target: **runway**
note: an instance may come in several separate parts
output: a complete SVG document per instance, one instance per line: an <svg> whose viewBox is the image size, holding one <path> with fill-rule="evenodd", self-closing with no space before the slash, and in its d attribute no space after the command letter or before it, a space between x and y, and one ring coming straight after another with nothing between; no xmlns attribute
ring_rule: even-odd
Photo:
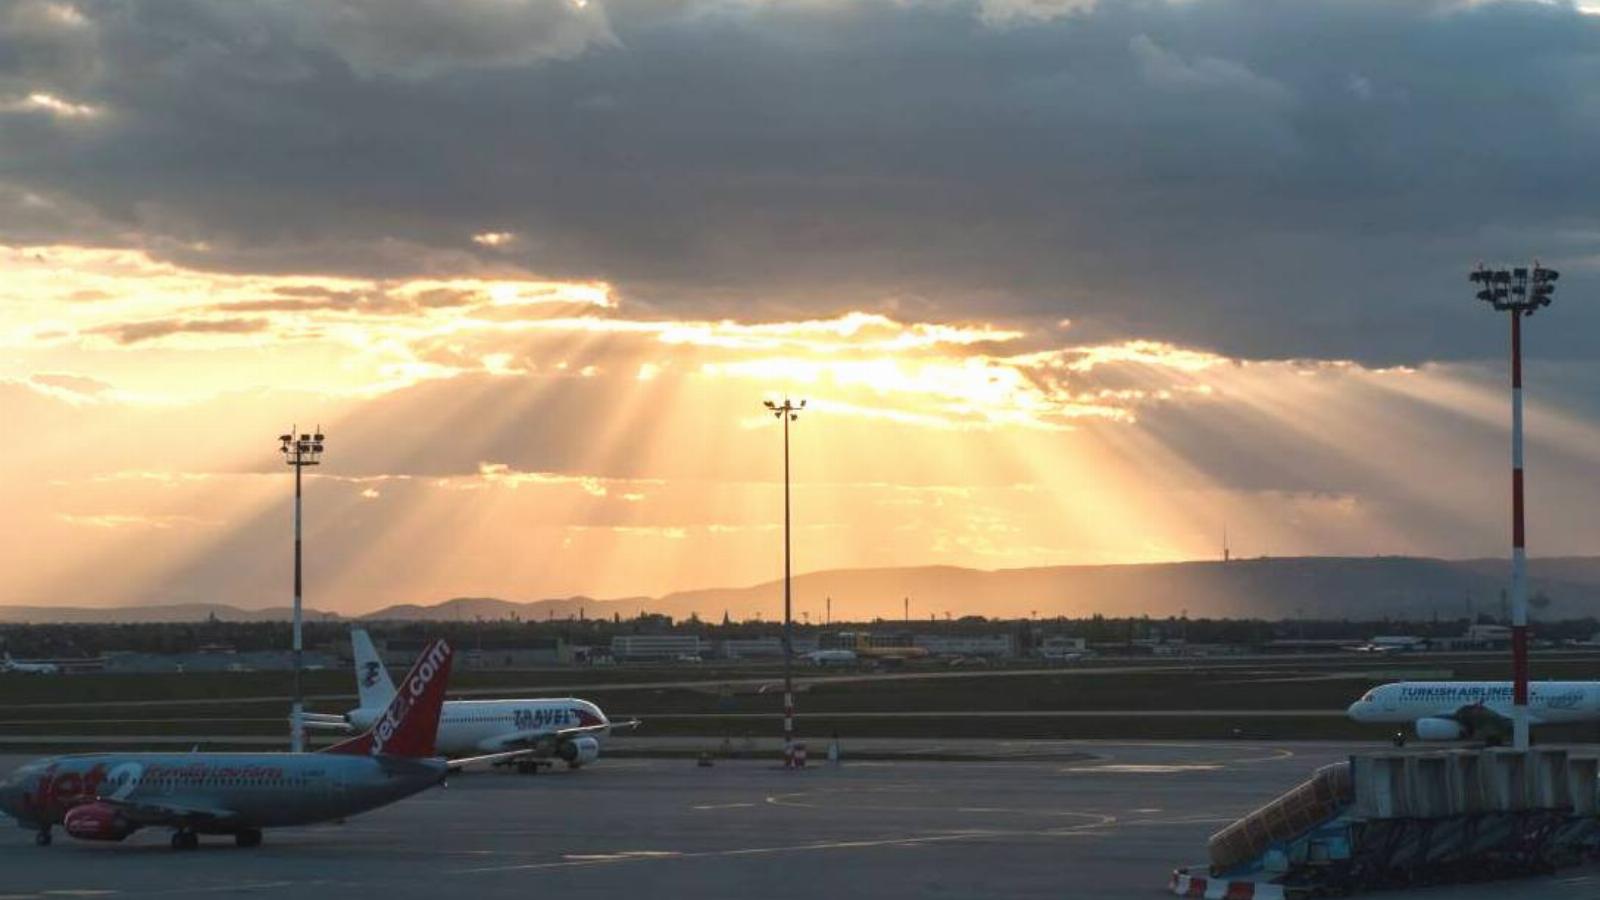
<svg viewBox="0 0 1600 900"><path fill-rule="evenodd" d="M174 855L163 831L142 832L122 844L88 844L61 837L51 848L37 848L24 830L0 831L0 894L10 897L248 894L263 897L329 896L337 892L435 900L442 890L469 896L525 896L534 891L583 898L640 896L814 900L819 897L934 898L1149 898L1161 896L1173 866L1202 862L1209 833L1353 748L1333 743L1287 743L1031 741L996 743L997 762L854 761L789 773L763 761L720 762L710 769L675 759L604 759L586 770L530 776L496 773L457 777L440 789L340 825L270 831L262 848L241 851L224 839L210 839L198 852ZM1583 869L1552 878L1412 892L1403 896L1485 899L1509 895L1588 899L1600 891L1600 871ZM23 758L0 756L0 769L9 770Z"/></svg>
<svg viewBox="0 0 1600 900"><path fill-rule="evenodd" d="M1257 683L1265 680L1259 675L1280 669L1294 671L1331 665L1338 671L1317 673L1312 680L1396 679L1419 676L1413 671L1419 666L1458 665L1499 660L1499 656L1478 652L1438 652L1419 657L1358 658L1346 653L1204 657L1138 662L1098 659L1048 667L931 669L868 671L806 666L797 671L793 680L798 693L819 686L982 679L1095 678L1135 675L1173 675L1236 672L1249 677L1239 683ZM487 686L452 688L451 698L460 699L522 695L537 696L582 695L645 690L691 690L717 693L728 689L776 690L783 683L779 670L722 674L694 673L691 667L683 677L629 679L625 670L602 670L602 674L618 671L618 679L569 680L572 670L523 670L528 679ZM287 694L273 693L217 697L118 699L113 704L120 708L161 709L289 703ZM103 709L108 701L72 699L8 703L8 709L20 711ZM353 692L342 690L334 692L308 692L306 702L344 708L356 699ZM1591 652L1544 652L1535 657L1538 663L1594 662L1597 655Z"/></svg>

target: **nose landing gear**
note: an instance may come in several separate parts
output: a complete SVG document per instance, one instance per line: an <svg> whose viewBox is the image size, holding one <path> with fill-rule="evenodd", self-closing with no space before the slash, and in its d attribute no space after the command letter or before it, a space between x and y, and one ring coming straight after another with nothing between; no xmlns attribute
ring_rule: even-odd
<svg viewBox="0 0 1600 900"><path fill-rule="evenodd" d="M35 842L37 846L43 847L50 846L53 839L51 829L47 827L37 832L35 836Z"/></svg>
<svg viewBox="0 0 1600 900"><path fill-rule="evenodd" d="M195 850L198 846L198 835L191 831L183 830L179 830L174 833L171 839L171 847L175 850Z"/></svg>

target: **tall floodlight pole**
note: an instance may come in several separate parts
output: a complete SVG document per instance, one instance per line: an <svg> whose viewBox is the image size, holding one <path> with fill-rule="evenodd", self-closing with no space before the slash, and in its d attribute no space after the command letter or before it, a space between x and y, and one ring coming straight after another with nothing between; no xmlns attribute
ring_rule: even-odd
<svg viewBox="0 0 1600 900"><path fill-rule="evenodd" d="M784 680L784 766L792 769L795 764L794 747L795 731L792 674L793 643L792 636L791 544L789 425L798 418L798 413L807 405L804 399L796 404L786 397L781 404L770 400L764 402L765 407L783 422L784 506L784 617L783 640Z"/></svg>
<svg viewBox="0 0 1600 900"><path fill-rule="evenodd" d="M318 465L323 448L324 435L319 430L312 434L298 433L293 428L290 433L279 436L280 448L287 464L293 467L295 479L294 507L293 614L293 691L290 740L291 752L302 752L304 748L303 697L302 682L302 605L303 591L302 568L302 471L305 467Z"/></svg>
<svg viewBox="0 0 1600 900"><path fill-rule="evenodd" d="M1470 282L1481 287L1475 296L1499 312L1509 312L1511 321L1512 451L1512 566L1510 590L1512 627L1514 748L1525 751L1529 745L1526 556L1524 517L1524 480L1521 322L1524 317L1551 303L1558 272L1538 266L1537 260L1532 268L1489 269L1481 265L1470 274Z"/></svg>

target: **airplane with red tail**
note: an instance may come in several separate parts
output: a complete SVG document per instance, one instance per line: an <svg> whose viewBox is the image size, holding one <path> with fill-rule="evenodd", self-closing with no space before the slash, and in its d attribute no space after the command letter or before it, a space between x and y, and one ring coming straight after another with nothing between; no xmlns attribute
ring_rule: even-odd
<svg viewBox="0 0 1600 900"><path fill-rule="evenodd" d="M232 835L240 847L258 846L265 828L305 825L341 819L387 805L442 783L450 772L474 763L510 761L529 751L523 750L449 761L436 755L435 741L453 655L449 644L440 639L427 646L379 718L363 733L316 753L103 753L54 756L21 767L0 782L0 809L34 832L39 846L50 845L53 827L60 824L70 836L84 840L119 841L147 826L171 828L173 849L194 849L201 834Z"/></svg>

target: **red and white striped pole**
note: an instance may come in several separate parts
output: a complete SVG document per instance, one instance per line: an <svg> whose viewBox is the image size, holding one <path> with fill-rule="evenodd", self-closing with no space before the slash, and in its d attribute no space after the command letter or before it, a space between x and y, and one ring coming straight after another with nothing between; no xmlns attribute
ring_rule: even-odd
<svg viewBox="0 0 1600 900"><path fill-rule="evenodd" d="M791 600L791 558L790 527L791 523L790 490L789 429L793 413L784 416L783 424L784 428L784 621L783 640L785 689L784 694L785 717L784 722L784 748L785 766L792 769L795 765L794 752L794 708L792 678L792 623ZM784 407L790 406L786 399Z"/></svg>
<svg viewBox="0 0 1600 900"><path fill-rule="evenodd" d="M1527 606L1524 481L1524 459L1521 334L1523 317L1550 303L1559 273L1543 267L1536 261L1532 267L1492 270L1480 265L1468 279L1481 287L1476 296L1497 311L1511 313L1512 454L1512 575L1510 584L1512 625L1513 691L1512 713L1514 748L1525 751L1529 745L1528 611Z"/></svg>
<svg viewBox="0 0 1600 900"><path fill-rule="evenodd" d="M1529 748L1526 559L1524 515L1524 465L1521 331L1522 309L1512 308L1511 313L1512 449L1512 564L1511 587L1513 678L1513 721L1515 749L1525 750Z"/></svg>
<svg viewBox="0 0 1600 900"><path fill-rule="evenodd" d="M784 762L785 768L795 768L795 757L794 753L795 741L794 717L795 713L792 692L786 689L784 697Z"/></svg>

